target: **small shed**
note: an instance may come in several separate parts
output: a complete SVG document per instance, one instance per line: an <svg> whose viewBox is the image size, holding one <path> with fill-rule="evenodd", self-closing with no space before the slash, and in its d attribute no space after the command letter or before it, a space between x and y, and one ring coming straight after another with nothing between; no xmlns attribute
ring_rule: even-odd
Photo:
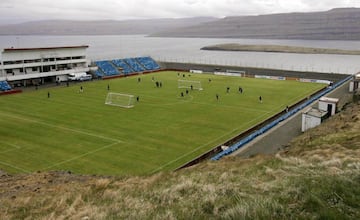
<svg viewBox="0 0 360 220"><path fill-rule="evenodd" d="M326 111L314 108L311 108L302 113L302 132L304 132L307 130L311 128L313 128L319 125L327 118L328 114L328 112Z"/></svg>
<svg viewBox="0 0 360 220"><path fill-rule="evenodd" d="M318 108L323 111L327 111L329 116L331 116L335 114L336 113L339 100L338 98L321 97L319 100L318 104Z"/></svg>
<svg viewBox="0 0 360 220"><path fill-rule="evenodd" d="M356 73L358 74L355 74L352 80L350 81L349 86L349 92L355 92L357 91L359 87L360 77L360 73Z"/></svg>

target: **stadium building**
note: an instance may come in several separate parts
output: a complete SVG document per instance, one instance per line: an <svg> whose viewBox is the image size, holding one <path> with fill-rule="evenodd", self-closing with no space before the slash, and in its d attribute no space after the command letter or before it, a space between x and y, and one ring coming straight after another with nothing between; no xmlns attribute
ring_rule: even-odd
<svg viewBox="0 0 360 220"><path fill-rule="evenodd" d="M83 46L52 47L42 48L8 48L3 50L1 54L0 81L7 81L12 87L34 85L40 85L48 82L67 81L69 74L84 73L91 71L96 71L97 67L91 67L89 61L86 56L86 51L88 46Z"/></svg>

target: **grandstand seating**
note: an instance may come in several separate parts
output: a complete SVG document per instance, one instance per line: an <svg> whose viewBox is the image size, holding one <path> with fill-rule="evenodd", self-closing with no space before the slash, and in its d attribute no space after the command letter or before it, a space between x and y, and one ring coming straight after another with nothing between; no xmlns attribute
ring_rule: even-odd
<svg viewBox="0 0 360 220"><path fill-rule="evenodd" d="M96 64L99 68L105 75L105 76L109 76L118 75L120 74L118 70L111 64L111 62L105 60L103 61L95 61ZM98 70L96 74L100 74L100 73Z"/></svg>
<svg viewBox="0 0 360 220"><path fill-rule="evenodd" d="M137 57L139 58L135 58L140 64L146 68L146 70L155 70L160 69L160 66L150 57Z"/></svg>
<svg viewBox="0 0 360 220"><path fill-rule="evenodd" d="M0 81L0 90L3 91L7 91L12 89L10 85L9 85L7 81Z"/></svg>
<svg viewBox="0 0 360 220"><path fill-rule="evenodd" d="M111 60L95 61L96 65L100 68L94 74L99 77L107 76L111 76L124 74L126 75L134 73L149 71L157 70L161 68L160 67L151 57L136 57L138 58L133 58L117 59ZM122 70L120 73L118 69L116 68L121 68Z"/></svg>
<svg viewBox="0 0 360 220"><path fill-rule="evenodd" d="M100 68L95 72L96 77L97 76L98 77L103 77L104 75L104 74Z"/></svg>
<svg viewBox="0 0 360 220"><path fill-rule="evenodd" d="M115 59L117 60L112 60L112 63L116 66L121 68L124 70L122 71L124 74L128 74L134 72L134 70L126 63L121 59Z"/></svg>
<svg viewBox="0 0 360 220"><path fill-rule="evenodd" d="M124 58L126 59L122 59L136 72L141 72L145 71L145 68L137 62L135 58Z"/></svg>

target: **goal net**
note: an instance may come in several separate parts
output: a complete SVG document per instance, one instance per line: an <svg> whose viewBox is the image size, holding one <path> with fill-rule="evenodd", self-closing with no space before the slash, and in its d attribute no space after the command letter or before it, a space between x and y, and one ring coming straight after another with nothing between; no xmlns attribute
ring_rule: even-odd
<svg viewBox="0 0 360 220"><path fill-rule="evenodd" d="M178 80L178 88L186 88L190 89L203 90L202 85L201 87L201 82L199 81L182 80Z"/></svg>
<svg viewBox="0 0 360 220"><path fill-rule="evenodd" d="M105 102L105 104L110 105L122 107L126 108L130 108L134 107L135 99L134 95L124 94L120 93L116 93L110 92L109 94L108 92Z"/></svg>

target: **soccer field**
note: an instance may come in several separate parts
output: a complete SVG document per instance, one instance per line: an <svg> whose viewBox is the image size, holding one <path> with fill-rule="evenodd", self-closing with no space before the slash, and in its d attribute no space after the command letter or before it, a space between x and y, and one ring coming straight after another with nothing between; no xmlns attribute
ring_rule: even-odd
<svg viewBox="0 0 360 220"><path fill-rule="evenodd" d="M151 74L108 80L102 80L48 88L0 97L0 169L10 173L22 173L52 170L69 170L75 173L88 174L120 175L129 174L142 175L164 170L172 170L270 117L314 92L323 88L324 84L304 83L293 81L282 81L201 74L193 74L185 73L185 77L175 72L165 71ZM108 92L115 92L129 94L140 97L133 108L123 108L104 104ZM186 94L186 88L178 89L178 79L185 80L200 81L203 91L191 90ZM162 88L156 87L154 81L161 82ZM83 92L79 92L80 86L84 87ZM239 93L239 87L243 88L243 93ZM227 94L227 87L231 88ZM262 103L258 100L262 96ZM183 91L184 97L180 96Z"/></svg>

